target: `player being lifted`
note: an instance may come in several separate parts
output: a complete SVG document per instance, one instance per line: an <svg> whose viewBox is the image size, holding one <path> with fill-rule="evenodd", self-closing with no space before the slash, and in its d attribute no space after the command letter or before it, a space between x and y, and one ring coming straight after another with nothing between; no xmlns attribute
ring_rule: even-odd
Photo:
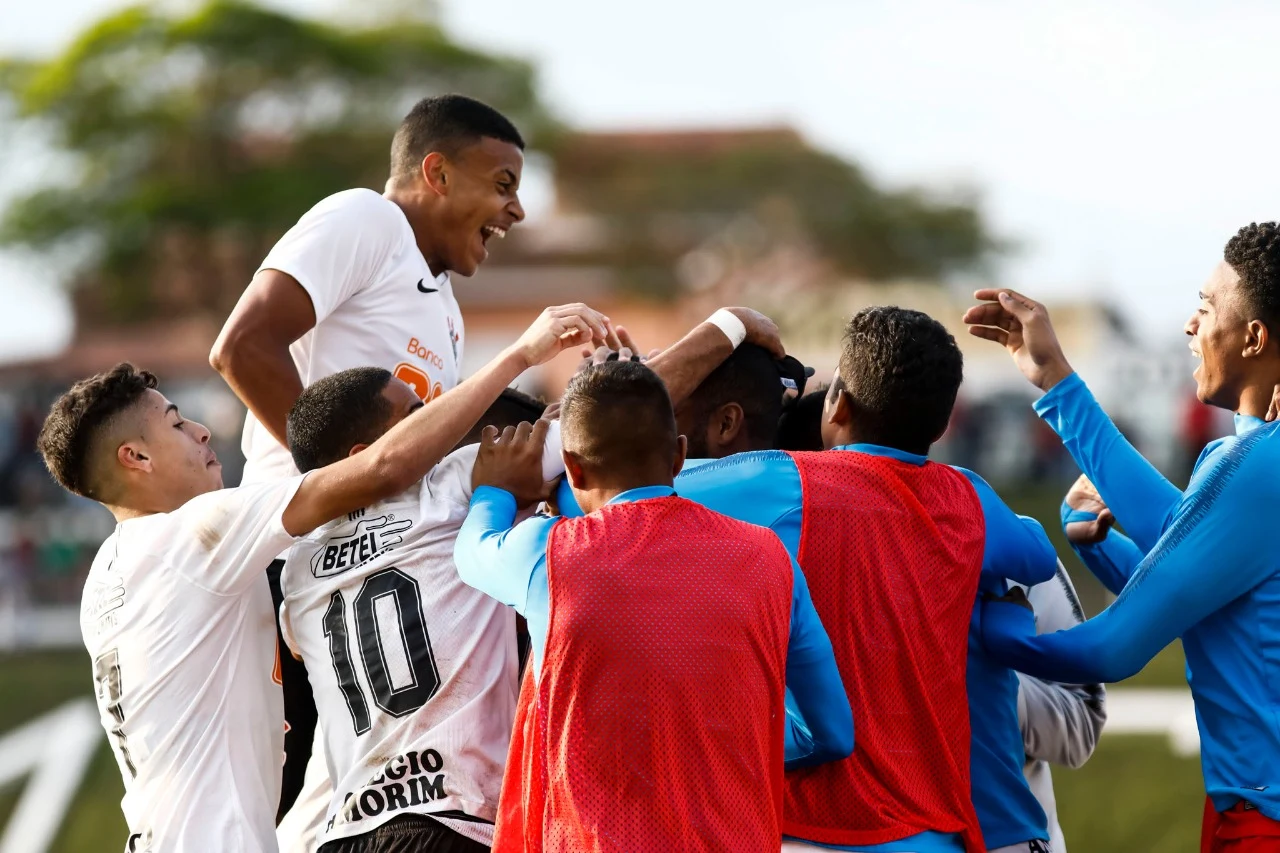
<svg viewBox="0 0 1280 853"><path fill-rule="evenodd" d="M518 661L514 613L498 602L461 582L453 561L454 541L469 509L476 445L457 449L412 488L324 526L291 550L281 581L285 596L280 619L288 644L308 665L335 790L319 839L323 853L387 850L392 843L424 851L483 851L490 843L515 709ZM359 452L421 403L408 386L379 368L356 368L323 379L304 390L289 415L288 436L295 463L305 472ZM681 396L733 352L733 340L713 322L701 324L650 364ZM780 348L773 322L747 309L726 309L751 340ZM552 439L537 487L519 497L526 505L542 495L543 484L563 472L558 439Z"/></svg>
<svg viewBox="0 0 1280 853"><path fill-rule="evenodd" d="M64 488L102 503L117 518L117 527L98 552L86 582L81 613L82 634L93 663L100 714L125 783L123 808L130 833L128 851L259 853L277 849L274 826L279 794L283 730L282 694L272 678L277 659L271 600L262 566L301 535L330 520L408 489L426 474L523 370L606 333L604 317L580 304L545 310L521 338L459 388L403 421L367 451L299 477L223 490L220 465L209 447L209 430L182 415L156 388L156 377L125 364L76 384L53 405L37 443L51 474Z"/></svg>

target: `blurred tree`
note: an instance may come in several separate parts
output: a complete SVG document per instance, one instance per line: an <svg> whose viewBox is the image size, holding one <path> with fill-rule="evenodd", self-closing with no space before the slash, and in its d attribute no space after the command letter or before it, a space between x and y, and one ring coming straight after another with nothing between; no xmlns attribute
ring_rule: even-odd
<svg viewBox="0 0 1280 853"><path fill-rule="evenodd" d="M479 52L453 43L429 15L411 14L388 0L382 20L348 26L303 19L238 0L214 0L187 16L172 15L155 6L138 5L106 17L82 33L61 55L48 59L0 58L0 112L21 126L38 128L66 158L57 179L14 201L0 221L0 243L29 248L52 258L76 256L77 313L82 323L128 323L176 313L226 313L273 240L323 195L352 186L383 187L391 133L415 100L434 93L461 91L492 104L512 117L535 146L555 136L555 125L536 94L532 67L523 62Z"/></svg>
<svg viewBox="0 0 1280 853"><path fill-rule="evenodd" d="M890 191L877 187L857 165L812 147L794 130L779 128L747 131L595 134L568 137L557 153L557 185L562 206L602 216L611 226L633 285L646 292L680 287L674 267L663 259L674 259L729 229L741 230L744 214L754 220L755 243L801 239L845 276L877 280L896 278L940 279L957 272L984 272L984 264L1005 246L990 234L972 196L947 201L917 189Z"/></svg>

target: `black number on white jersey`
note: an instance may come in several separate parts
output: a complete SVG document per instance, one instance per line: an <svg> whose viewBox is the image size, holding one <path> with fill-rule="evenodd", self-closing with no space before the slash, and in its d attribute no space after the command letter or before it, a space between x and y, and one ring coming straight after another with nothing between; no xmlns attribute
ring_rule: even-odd
<svg viewBox="0 0 1280 853"><path fill-rule="evenodd" d="M123 730L124 722L124 713L122 705L122 686L118 650L112 649L94 659L94 672L95 692L101 709L115 721L109 732L112 744L131 778L136 778L136 769L132 762Z"/></svg>
<svg viewBox="0 0 1280 853"><path fill-rule="evenodd" d="M420 591L416 580L395 568L387 568L368 577L355 598L353 608L362 663L376 703L381 710L400 718L422 707L439 690L440 678L422 612ZM335 592L324 616L324 627L338 679L350 710L357 736L371 728L368 708L357 681L348 650L344 602L340 592ZM393 683L393 672L388 660L387 649L402 652L409 670L401 674L400 683Z"/></svg>

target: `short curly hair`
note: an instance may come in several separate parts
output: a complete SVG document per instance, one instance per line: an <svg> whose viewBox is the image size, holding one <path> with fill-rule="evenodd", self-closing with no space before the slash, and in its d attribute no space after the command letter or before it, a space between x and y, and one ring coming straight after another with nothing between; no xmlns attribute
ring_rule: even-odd
<svg viewBox="0 0 1280 853"><path fill-rule="evenodd" d="M157 379L151 372L136 369L131 363L120 363L108 371L77 382L56 400L44 422L37 440L37 447L48 470L58 484L72 493L98 500L103 500L102 484L94 482L89 473L89 458L95 439L122 413L133 407L149 390L157 388Z"/></svg>
<svg viewBox="0 0 1280 853"><path fill-rule="evenodd" d="M843 388L852 401L861 440L914 453L925 453L947 426L963 376L963 358L954 338L940 323L922 312L891 306L870 307L856 313L845 330L838 372Z"/></svg>
<svg viewBox="0 0 1280 853"><path fill-rule="evenodd" d="M1248 307L1273 333L1280 333L1280 247L1280 229L1274 221L1260 224L1253 223L1240 229L1227 243L1224 249L1224 259L1240 277L1240 287Z"/></svg>
<svg viewBox="0 0 1280 853"><path fill-rule="evenodd" d="M286 437L289 450L298 470L304 473L332 464L348 456L356 444L371 444L384 434L392 414L392 405L382 394L393 377L390 371L375 367L359 367L344 370L321 379L304 389L291 408L286 421Z"/></svg>

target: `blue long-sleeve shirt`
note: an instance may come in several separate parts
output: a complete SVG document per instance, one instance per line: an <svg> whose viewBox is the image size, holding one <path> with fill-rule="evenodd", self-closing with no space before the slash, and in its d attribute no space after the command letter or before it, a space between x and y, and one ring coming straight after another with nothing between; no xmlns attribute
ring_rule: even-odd
<svg viewBox="0 0 1280 853"><path fill-rule="evenodd" d="M1115 430L1078 375L1056 385L1036 405L1037 410L1063 438L1081 467L1145 554L1114 603L1096 617L1070 630L1035 637L1033 615L1016 605L992 602L983 608L983 644L998 658L1028 674L1068 682L1118 681L1137 672L1164 646L1181 635L1188 663L1202 746L1201 755L1207 791L1219 811L1246 799L1272 819L1280 820L1280 569L1272 528L1280 502L1280 426L1238 416L1237 435L1211 444L1197 463L1188 487L1167 511L1162 505L1171 486L1146 474L1117 479L1113 471L1141 472L1138 452L1123 440L1096 440ZM1157 516L1166 518L1151 549L1142 549L1148 523Z"/></svg>
<svg viewBox="0 0 1280 853"><path fill-rule="evenodd" d="M1086 566L1108 591L1118 596L1144 555L1132 539L1112 527L1101 542L1089 544L1070 543L1072 548ZM1064 531L1067 525L1076 522L1091 522L1097 519L1097 514L1071 508L1064 500L1061 509L1061 518Z"/></svg>
<svg viewBox="0 0 1280 853"><path fill-rule="evenodd" d="M1022 771L1025 755L1017 714L1017 681L1015 673L991 660L980 647L976 620L971 634L966 675L972 732L971 769L974 802L986 843L993 848L1036 838L1048 839L1046 816L1028 787ZM795 558L799 553L804 506L800 475L791 457L782 451L760 451L740 454L714 461L692 460L676 480L676 492L727 515L772 529ZM987 525L980 590L1000 594L1007 590L1006 578L1029 585L1052 579L1057 567L1056 555L1038 522L1018 517L979 476L960 468L971 481L980 500ZM957 837L931 832L885 844L855 848L868 853L947 853L963 849ZM923 466L926 457L874 445L851 445L837 450L871 453ZM569 514L575 511L571 493L563 488L558 494L561 511Z"/></svg>
<svg viewBox="0 0 1280 853"><path fill-rule="evenodd" d="M559 518L538 515L513 527L517 509L513 495L500 489L482 485L474 491L468 516L455 542L455 562L463 581L512 607L527 619L535 677L540 671L547 637L550 612L547 570L547 547L550 533ZM804 574L792 559L794 573L790 629L786 664L787 714L785 733L785 768L797 769L847 757L855 744L852 716L827 633L814 609ZM655 486L629 490L613 498L609 503L623 503L673 495L671 487Z"/></svg>

